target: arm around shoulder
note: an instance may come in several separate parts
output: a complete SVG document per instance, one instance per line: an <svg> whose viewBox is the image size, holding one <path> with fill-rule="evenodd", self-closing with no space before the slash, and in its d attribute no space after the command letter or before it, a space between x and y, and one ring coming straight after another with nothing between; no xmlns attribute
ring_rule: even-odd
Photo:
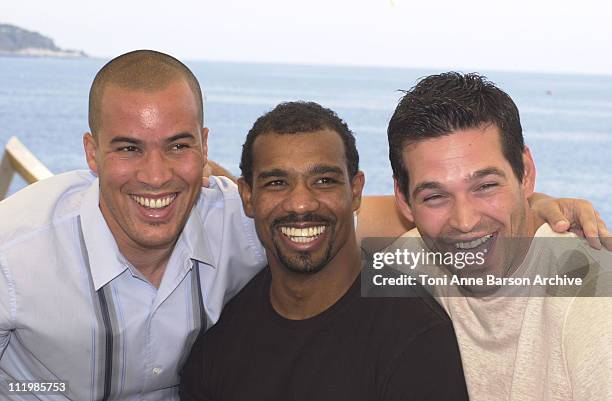
<svg viewBox="0 0 612 401"><path fill-rule="evenodd" d="M361 206L357 212L357 236L359 240L368 237L381 237L396 238L415 226L401 215L396 206L394 196L390 195L382 195L380 196L364 196L361 203Z"/></svg>

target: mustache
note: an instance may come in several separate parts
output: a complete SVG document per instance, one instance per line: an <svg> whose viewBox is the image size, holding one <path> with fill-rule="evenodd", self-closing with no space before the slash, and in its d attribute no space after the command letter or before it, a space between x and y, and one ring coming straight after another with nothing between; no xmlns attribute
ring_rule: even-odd
<svg viewBox="0 0 612 401"><path fill-rule="evenodd" d="M331 224L335 223L335 219L328 217L323 216L315 213L311 213L301 214L292 213L278 218L273 221L272 225L276 227L277 226L290 224L297 223L327 223Z"/></svg>

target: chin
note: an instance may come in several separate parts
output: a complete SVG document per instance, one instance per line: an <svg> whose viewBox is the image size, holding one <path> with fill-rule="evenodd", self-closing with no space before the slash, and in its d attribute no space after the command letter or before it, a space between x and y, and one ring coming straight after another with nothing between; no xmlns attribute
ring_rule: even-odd
<svg viewBox="0 0 612 401"><path fill-rule="evenodd" d="M295 273L307 275L317 273L323 269L327 265L326 261L316 262L318 261L313 261L310 254L289 255L281 253L279 256L280 261L282 266L289 271Z"/></svg>
<svg viewBox="0 0 612 401"><path fill-rule="evenodd" d="M161 248L169 246L173 244L177 239L179 235L168 235L168 233L165 229L165 232L161 235L145 235L147 236L137 235L134 239L134 241L144 248Z"/></svg>

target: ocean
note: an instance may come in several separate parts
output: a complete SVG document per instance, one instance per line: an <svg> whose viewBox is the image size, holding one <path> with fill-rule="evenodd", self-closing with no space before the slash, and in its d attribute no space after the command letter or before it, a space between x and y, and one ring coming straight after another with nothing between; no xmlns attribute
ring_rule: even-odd
<svg viewBox="0 0 612 401"><path fill-rule="evenodd" d="M282 101L313 100L334 110L345 120L356 135L362 170L366 173L366 194L391 194L393 189L386 139L386 126L403 90L411 88L420 77L443 71L435 70L363 67L256 64L192 61L187 63L199 79L205 92L205 121L211 132L209 138L209 156L237 175L240 151L245 136L256 118ZM608 224L612 225L612 162L612 76L572 75L485 71L477 71L496 83L512 97L519 107L526 143L531 149L537 166L537 190L558 197L581 197L593 202ZM96 72L108 60L96 59L69 59L0 57L0 145L4 145L11 136L16 136L54 173L86 167L81 138L87 130L87 100L89 87ZM15 179L10 189L13 193L25 185L22 179Z"/></svg>

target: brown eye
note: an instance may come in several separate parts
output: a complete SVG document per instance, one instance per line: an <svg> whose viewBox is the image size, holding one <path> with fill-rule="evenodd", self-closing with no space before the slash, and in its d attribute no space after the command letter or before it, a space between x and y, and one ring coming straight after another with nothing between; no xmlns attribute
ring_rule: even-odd
<svg viewBox="0 0 612 401"><path fill-rule="evenodd" d="M189 148L189 145L181 143L177 143L177 144L172 145L172 150L176 151L184 149Z"/></svg>
<svg viewBox="0 0 612 401"><path fill-rule="evenodd" d="M273 180L268 182L267 182L263 185L266 187L278 187L286 185L284 184L286 183L282 180Z"/></svg>
<svg viewBox="0 0 612 401"><path fill-rule="evenodd" d="M487 183L478 187L477 190L481 192L489 190L498 186L498 184L496 183Z"/></svg>
<svg viewBox="0 0 612 401"><path fill-rule="evenodd" d="M329 177L322 177L317 180L316 183L323 184L331 184L336 182L335 180Z"/></svg>
<svg viewBox="0 0 612 401"><path fill-rule="evenodd" d="M117 149L120 152L134 152L138 151L138 149L137 147L132 145L127 145L129 146L124 146Z"/></svg>
<svg viewBox="0 0 612 401"><path fill-rule="evenodd" d="M428 195L423 198L422 203L426 204L428 206L435 207L444 204L448 198L449 197L443 194L430 194L432 195Z"/></svg>
<svg viewBox="0 0 612 401"><path fill-rule="evenodd" d="M433 200L440 199L443 197L440 195L430 195L432 196L428 196L423 199L424 202L432 201Z"/></svg>

